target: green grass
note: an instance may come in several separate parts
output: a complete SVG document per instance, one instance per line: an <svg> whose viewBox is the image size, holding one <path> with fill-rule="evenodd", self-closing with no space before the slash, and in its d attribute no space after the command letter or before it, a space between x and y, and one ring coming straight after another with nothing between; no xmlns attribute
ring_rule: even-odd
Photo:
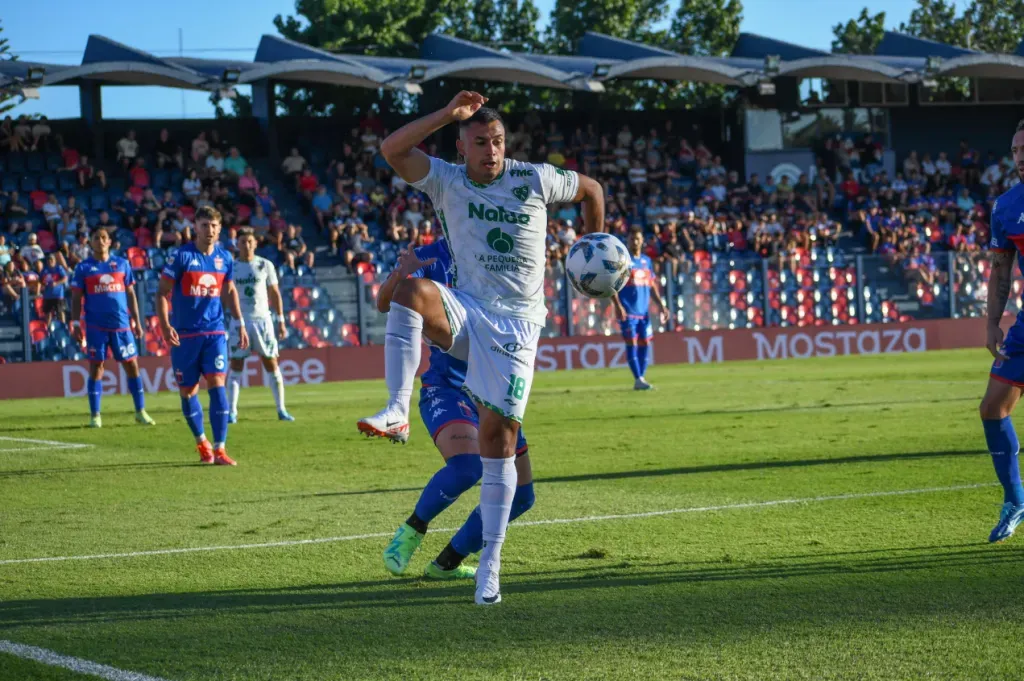
<svg viewBox="0 0 1024 681"><path fill-rule="evenodd" d="M1017 679L1024 661L1020 612L1021 542L987 545L1002 496L996 486L899 496L879 496L510 529L503 557L503 604L494 608L474 607L471 584L438 584L387 575L381 563L382 538L268 548L60 562L0 564L0 638L175 681L377 679ZM658 391L634 394L628 371L539 374L526 420L538 502L523 520L560 519L995 482L976 412L989 364L982 351L656 368L648 375ZM106 398L102 431L85 430L85 400L0 402L0 435L93 444L85 449L0 453L0 560L389 533L406 517L440 460L417 417L408 447L359 439L353 422L380 407L384 389L380 382L291 387L288 398L296 424L278 423L267 389L243 391L240 422L230 430L229 451L240 463L235 469L198 466L175 395L149 396L156 429L134 426L128 398ZM436 520L408 574L419 574L477 501L476 489ZM85 678L0 654L0 680Z"/></svg>

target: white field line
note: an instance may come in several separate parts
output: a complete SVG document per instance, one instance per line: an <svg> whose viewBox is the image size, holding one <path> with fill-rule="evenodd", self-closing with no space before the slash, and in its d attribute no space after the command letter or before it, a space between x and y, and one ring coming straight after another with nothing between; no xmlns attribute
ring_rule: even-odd
<svg viewBox="0 0 1024 681"><path fill-rule="evenodd" d="M41 663L49 666L58 667L81 674L88 675L111 681L167 681L161 678L123 670L79 658L62 655L47 649L0 640L0 653L5 653L16 657Z"/></svg>
<svg viewBox="0 0 1024 681"><path fill-rule="evenodd" d="M43 445L37 446L6 448L0 449L0 453L53 450L60 449L73 449L88 448L94 446L90 444L75 443L25 438L20 438L0 436L0 443L6 442L19 443L31 445Z"/></svg>
<svg viewBox="0 0 1024 681"><path fill-rule="evenodd" d="M570 518L513 522L511 526L520 527L563 524L584 523L643 518L690 513L697 513L812 503L960 491L994 486L1000 483L979 483L963 485L902 490L871 492L731 504L673 509L625 514L599 515ZM205 552L270 548L332 543L390 537L394 534L390 531L331 537L247 544L176 548L118 553L28 558L0 560L0 565L69 561L129 558ZM453 532L460 528L438 528L434 532Z"/></svg>

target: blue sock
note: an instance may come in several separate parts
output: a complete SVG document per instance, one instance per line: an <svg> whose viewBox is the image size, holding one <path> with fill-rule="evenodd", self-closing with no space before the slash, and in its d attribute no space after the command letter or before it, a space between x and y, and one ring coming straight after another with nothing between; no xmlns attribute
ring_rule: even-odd
<svg viewBox="0 0 1024 681"><path fill-rule="evenodd" d="M450 542L452 547L462 556L468 556L481 550L483 545L482 530L479 505L474 510ZM509 518L510 522L522 515L534 505L535 499L533 482L517 487L513 500Z"/></svg>
<svg viewBox="0 0 1024 681"><path fill-rule="evenodd" d="M87 390L89 406L91 415L99 414L101 408L102 386L100 381L88 377L87 382Z"/></svg>
<svg viewBox="0 0 1024 681"><path fill-rule="evenodd" d="M204 419L203 410L197 395L189 397L181 397L181 407L186 421L195 437L198 437L204 434Z"/></svg>
<svg viewBox="0 0 1024 681"><path fill-rule="evenodd" d="M145 409L145 399L141 381L139 377L127 377L127 387L132 396L136 412Z"/></svg>
<svg viewBox="0 0 1024 681"><path fill-rule="evenodd" d="M997 420L982 420L988 446L997 476L1004 489L1004 502L1011 502L1017 505L1024 503L1024 486L1022 486L1018 461L1019 442L1010 417Z"/></svg>
<svg viewBox="0 0 1024 681"><path fill-rule="evenodd" d="M428 523L452 504L461 494L474 486L482 478L482 465L478 454L461 454L448 459L444 467L438 470L424 488L415 507L415 515L424 523Z"/></svg>
<svg viewBox="0 0 1024 681"><path fill-rule="evenodd" d="M646 342L638 346L637 351L637 358L639 375L640 377L645 376L646 369L648 365L648 346Z"/></svg>
<svg viewBox="0 0 1024 681"><path fill-rule="evenodd" d="M229 410L225 388L222 386L210 388L208 391L210 401L209 403L211 427L213 435L213 440L215 444L224 444L226 441L228 428Z"/></svg>
<svg viewBox="0 0 1024 681"><path fill-rule="evenodd" d="M638 357L637 346L627 341L626 346L626 353L629 366L635 378L639 378L642 374L640 371L640 367Z"/></svg>

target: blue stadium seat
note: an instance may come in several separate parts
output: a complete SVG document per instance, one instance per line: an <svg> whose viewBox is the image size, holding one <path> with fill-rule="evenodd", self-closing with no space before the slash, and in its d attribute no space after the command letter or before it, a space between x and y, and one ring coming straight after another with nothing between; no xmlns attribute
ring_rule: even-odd
<svg viewBox="0 0 1024 681"><path fill-rule="evenodd" d="M3 177L2 181L0 181L0 189L6 193L19 190L19 179L17 176L8 174Z"/></svg>
<svg viewBox="0 0 1024 681"><path fill-rule="evenodd" d="M36 173L40 173L44 172L46 167L45 158L41 152L29 152L26 158L26 167L29 172Z"/></svg>
<svg viewBox="0 0 1024 681"><path fill-rule="evenodd" d="M19 153L12 153L7 155L7 170L15 174L20 174L25 173L27 169L23 155Z"/></svg>
<svg viewBox="0 0 1024 681"><path fill-rule="evenodd" d="M63 171L58 173L57 177L58 179L58 185L61 192L69 192L74 191L77 187L77 180L73 172Z"/></svg>
<svg viewBox="0 0 1024 681"><path fill-rule="evenodd" d="M38 188L38 182L36 176L24 175L20 178L19 187L20 191L27 193L34 191Z"/></svg>
<svg viewBox="0 0 1024 681"><path fill-rule="evenodd" d="M64 168L64 162L60 153L50 153L46 155L45 165L46 163L46 169L51 172L58 172Z"/></svg>
<svg viewBox="0 0 1024 681"><path fill-rule="evenodd" d="M151 184L155 192L161 192L170 187L170 176L168 170L158 169L151 172Z"/></svg>
<svg viewBox="0 0 1024 681"><path fill-rule="evenodd" d="M109 210L109 204L107 196L103 194L92 194L89 199L89 204L93 210Z"/></svg>
<svg viewBox="0 0 1024 681"><path fill-rule="evenodd" d="M48 192L56 192L58 188L58 179L56 175L52 174L44 174L39 179L39 189Z"/></svg>

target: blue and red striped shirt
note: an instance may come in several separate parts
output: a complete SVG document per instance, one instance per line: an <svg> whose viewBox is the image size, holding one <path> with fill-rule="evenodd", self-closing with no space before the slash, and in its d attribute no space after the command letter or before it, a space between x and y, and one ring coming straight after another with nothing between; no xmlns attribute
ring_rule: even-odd
<svg viewBox="0 0 1024 681"><path fill-rule="evenodd" d="M77 265L72 278L71 288L82 292L85 324L91 328L104 331L130 331L129 313L126 294L128 287L136 285L129 262L123 258L111 256L104 261L100 261L91 256Z"/></svg>
<svg viewBox="0 0 1024 681"><path fill-rule="evenodd" d="M221 300L221 292L226 283L233 280L233 258L228 251L216 245L210 255L202 253L191 243L180 249L164 267L161 277L173 281L171 323L181 337L226 333L224 309Z"/></svg>

